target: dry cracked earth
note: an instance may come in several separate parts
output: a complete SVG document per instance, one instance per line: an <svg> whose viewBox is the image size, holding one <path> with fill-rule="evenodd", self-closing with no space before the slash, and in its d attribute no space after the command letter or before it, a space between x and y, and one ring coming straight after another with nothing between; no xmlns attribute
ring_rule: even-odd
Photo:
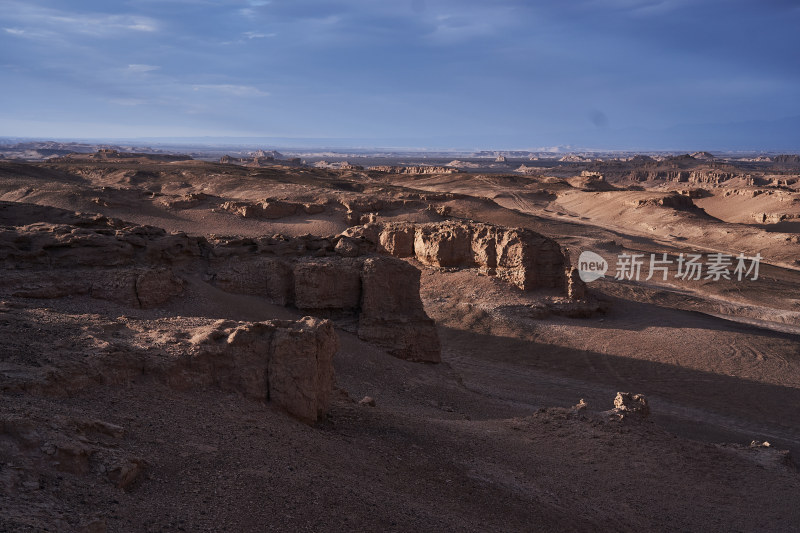
<svg viewBox="0 0 800 533"><path fill-rule="evenodd" d="M800 531L800 479L793 457L800 455L800 240L793 225L800 219L800 170L778 165L709 164L696 158L566 166L526 174L424 173L270 165L263 167L137 157L57 158L39 163L0 161L0 531ZM742 253L762 256L758 279L683 280L673 275L643 279L580 281L576 268L582 251L594 251L612 264L620 254Z"/></svg>

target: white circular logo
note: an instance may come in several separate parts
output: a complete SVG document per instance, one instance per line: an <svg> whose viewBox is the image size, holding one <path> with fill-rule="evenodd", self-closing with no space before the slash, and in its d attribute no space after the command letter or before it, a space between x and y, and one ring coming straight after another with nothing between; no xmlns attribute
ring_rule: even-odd
<svg viewBox="0 0 800 533"><path fill-rule="evenodd" d="M587 283L598 279L603 278L608 269L608 264L606 260L596 253L589 251L584 251L579 255L578 264L579 276L581 280Z"/></svg>

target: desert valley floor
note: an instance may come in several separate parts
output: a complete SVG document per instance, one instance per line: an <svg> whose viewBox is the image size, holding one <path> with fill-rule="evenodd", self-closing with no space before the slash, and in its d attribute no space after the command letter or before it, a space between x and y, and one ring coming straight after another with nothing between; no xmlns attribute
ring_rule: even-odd
<svg viewBox="0 0 800 533"><path fill-rule="evenodd" d="M559 169L538 174L384 170L221 163L107 155L0 164L0 531L800 531L800 476L793 461L800 449L800 170L737 168L686 157L625 167ZM613 266L621 253L677 257L682 253L762 256L758 279L677 279L674 262L666 278L613 280ZM613 265L607 277L583 285L574 271L582 251L594 251Z"/></svg>

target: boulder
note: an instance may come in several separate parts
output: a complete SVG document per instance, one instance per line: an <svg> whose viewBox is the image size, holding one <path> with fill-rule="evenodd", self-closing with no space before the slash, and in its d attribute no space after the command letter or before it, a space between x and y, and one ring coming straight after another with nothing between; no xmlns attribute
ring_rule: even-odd
<svg viewBox="0 0 800 533"><path fill-rule="evenodd" d="M360 255L360 250L359 243L354 239L344 236L342 236L339 240L333 250L338 254L344 257L356 257Z"/></svg>
<svg viewBox="0 0 800 533"><path fill-rule="evenodd" d="M639 419L645 419L650 413L649 406L646 397L642 394L635 394L624 392L618 392L615 398L613 412L621 418L633 417Z"/></svg>

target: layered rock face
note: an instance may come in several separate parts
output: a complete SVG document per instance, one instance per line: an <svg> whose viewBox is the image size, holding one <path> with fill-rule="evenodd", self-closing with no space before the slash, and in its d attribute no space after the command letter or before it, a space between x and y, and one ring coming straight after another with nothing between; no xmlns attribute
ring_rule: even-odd
<svg viewBox="0 0 800 533"><path fill-rule="evenodd" d="M634 170L629 174L629 178L635 181L656 181L661 180L688 183L699 183L717 185L726 181L739 177L744 177L733 172L729 172L717 170L692 170L668 169L666 170Z"/></svg>
<svg viewBox="0 0 800 533"><path fill-rule="evenodd" d="M441 349L435 323L427 315L419 298L420 282L420 271L413 266L401 261L387 261L383 258L369 258L364 261L361 274L362 283L361 310L358 331L359 338L386 348L388 352L402 358L416 361L439 362Z"/></svg>
<svg viewBox="0 0 800 533"><path fill-rule="evenodd" d="M370 256L356 241L350 247L341 245L352 240L341 236L335 248L334 256L283 258L251 256L225 260L225 267L216 274L215 284L226 291L260 296L275 304L292 305L306 312L336 318L357 317L357 334L364 340L381 346L394 356L413 361L440 362L440 348L435 323L426 315L419 296L420 270L395 258Z"/></svg>
<svg viewBox="0 0 800 533"><path fill-rule="evenodd" d="M349 229L345 234L371 244L377 251L397 257L414 257L425 265L448 268L477 268L485 274L494 275L524 290L555 288L567 292L572 287L571 295L585 294L585 289L578 287L580 281L568 277L569 263L557 242L527 229L511 228L479 223L444 222L440 223L416 224L405 223L371 224Z"/></svg>
<svg viewBox="0 0 800 533"><path fill-rule="evenodd" d="M419 296L419 271L400 260L389 257L371 257L370 244L346 236L326 237L305 236L290 238L279 235L254 239L220 239L210 242L201 237L190 237L183 233L169 234L161 229L131 225L103 217L89 217L66 212L46 213L33 206L0 204L0 223L39 221L19 226L7 226L0 229L0 264L4 269L0 290L16 296L32 298L57 298L74 295L85 295L139 308L157 307L183 292L188 277L201 278L227 292L258 296L274 304L294 307L322 317L356 319L361 337L384 346L393 355L412 360L438 362L439 358L438 340L434 323L424 313ZM374 278L373 271L387 272L385 281Z"/></svg>
<svg viewBox="0 0 800 533"><path fill-rule="evenodd" d="M190 342L192 346L183 357L177 358L164 373L172 386L180 388L190 386L215 386L225 390L238 392L251 399L270 402L305 422L313 423L328 410L333 384L333 357L338 349L338 340L331 321L307 317L299 321L272 321L242 324L223 322L196 331Z"/></svg>
<svg viewBox="0 0 800 533"><path fill-rule="evenodd" d="M15 296L38 298L56 298L65 296L86 294L97 298L137 307L152 307L160 305L183 291L183 281L174 275L173 268L187 265L200 255L199 241L182 234L168 234L163 230L143 226L129 227L104 217L83 217L75 215L69 224L49 223L37 223L0 229L0 264L4 269L4 275L0 281L0 288L12 288Z"/></svg>
<svg viewBox="0 0 800 533"><path fill-rule="evenodd" d="M294 303L296 307L306 310L355 310L359 308L361 292L361 261L354 258L322 258L300 262L294 265Z"/></svg>
<svg viewBox="0 0 800 533"><path fill-rule="evenodd" d="M7 394L68 395L99 384L123 385L144 378L180 390L215 388L240 395L254 401L272 404L304 422L313 423L329 409L333 387L333 358L338 349L338 339L332 321L308 317L297 320L275 320L260 322L243 322L174 316L165 321L132 318L125 316L112 318L95 315L82 315L83 322L77 328L73 316L40 308L20 306L4 308L1 328L7 339L2 366L5 378L0 383L0 391ZM12 340L14 331L28 336L21 341Z"/></svg>

